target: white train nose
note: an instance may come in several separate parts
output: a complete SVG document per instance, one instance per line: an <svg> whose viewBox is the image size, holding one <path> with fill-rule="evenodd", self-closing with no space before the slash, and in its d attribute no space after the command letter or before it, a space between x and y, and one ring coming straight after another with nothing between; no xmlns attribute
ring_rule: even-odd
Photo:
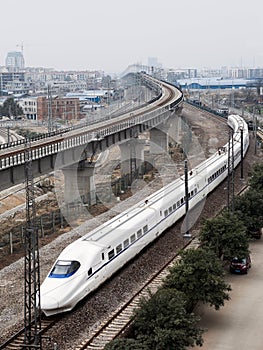
<svg viewBox="0 0 263 350"><path fill-rule="evenodd" d="M42 309L44 313L46 309L47 310L58 309L59 305L58 299L57 301L54 297L48 296L41 296L40 305L41 303L41 309Z"/></svg>

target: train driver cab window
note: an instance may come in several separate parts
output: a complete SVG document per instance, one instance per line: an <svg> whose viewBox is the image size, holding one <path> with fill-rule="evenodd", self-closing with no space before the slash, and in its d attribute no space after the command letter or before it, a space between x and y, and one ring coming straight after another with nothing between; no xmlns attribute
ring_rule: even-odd
<svg viewBox="0 0 263 350"><path fill-rule="evenodd" d="M88 275L89 277L92 273L92 269L91 267L88 271Z"/></svg>
<svg viewBox="0 0 263 350"><path fill-rule="evenodd" d="M77 261L70 261L58 260L54 266L52 270L49 275L49 277L54 278L67 278L71 276L76 273L80 266L80 263Z"/></svg>

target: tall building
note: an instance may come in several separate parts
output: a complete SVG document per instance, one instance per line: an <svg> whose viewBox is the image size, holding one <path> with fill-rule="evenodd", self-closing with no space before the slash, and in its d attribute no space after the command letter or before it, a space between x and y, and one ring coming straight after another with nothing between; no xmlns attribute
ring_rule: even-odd
<svg viewBox="0 0 263 350"><path fill-rule="evenodd" d="M6 63L6 67L9 72L17 72L23 69L24 69L25 65L23 54L22 52L14 51L13 52L9 52L7 55L5 63Z"/></svg>

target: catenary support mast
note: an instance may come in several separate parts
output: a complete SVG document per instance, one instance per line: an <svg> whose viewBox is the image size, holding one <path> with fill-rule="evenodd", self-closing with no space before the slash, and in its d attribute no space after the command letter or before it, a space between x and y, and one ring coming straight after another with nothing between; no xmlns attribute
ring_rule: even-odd
<svg viewBox="0 0 263 350"><path fill-rule="evenodd" d="M26 226L24 234L25 257L24 264L24 331L25 329L24 338L24 343L23 348L28 349L42 349L40 330L41 332L40 305L40 273L39 258L38 235L38 230L36 224L36 209L35 205L34 182L32 171L32 153L30 141L27 137L25 145L25 174L26 196Z"/></svg>

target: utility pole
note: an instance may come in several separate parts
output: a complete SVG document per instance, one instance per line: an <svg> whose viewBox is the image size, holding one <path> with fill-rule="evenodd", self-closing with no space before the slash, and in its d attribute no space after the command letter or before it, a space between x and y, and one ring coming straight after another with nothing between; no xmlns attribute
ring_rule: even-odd
<svg viewBox="0 0 263 350"><path fill-rule="evenodd" d="M254 151L255 156L257 153L257 127L258 129L257 122L257 117L255 117L255 120L253 124L253 130L255 134L255 138Z"/></svg>
<svg viewBox="0 0 263 350"><path fill-rule="evenodd" d="M38 234L38 230L36 224L36 211L35 202L34 183L32 171L32 153L30 140L27 136L25 146L25 172L26 194L26 225L24 239L25 254L24 265L24 343L23 348L28 350L32 348L42 350L41 334L40 333L41 329L40 306L40 274L39 257Z"/></svg>
<svg viewBox="0 0 263 350"><path fill-rule="evenodd" d="M52 130L52 95L50 85L48 85L48 91L47 89L48 93L48 132L50 133Z"/></svg>
<svg viewBox="0 0 263 350"><path fill-rule="evenodd" d="M233 212L234 210L234 148L233 131L231 130L229 131L228 150L228 177L227 196L228 196L227 201L227 207L229 212Z"/></svg>
<svg viewBox="0 0 263 350"><path fill-rule="evenodd" d="M138 136L137 132L133 129L131 129L131 137L129 141L130 151L130 184L131 186L134 179L135 181L137 168L136 159L136 151L135 147L136 140L138 137Z"/></svg>
<svg viewBox="0 0 263 350"><path fill-rule="evenodd" d="M10 145L10 126L7 126L7 144Z"/></svg>
<svg viewBox="0 0 263 350"><path fill-rule="evenodd" d="M243 128L240 128L241 136L241 180L243 180L244 179L243 172L244 174L243 169L244 160L243 147L243 143L244 145L243 138Z"/></svg>
<svg viewBox="0 0 263 350"><path fill-rule="evenodd" d="M232 192L232 196L231 209L232 213L234 213L235 205L235 199L234 182L234 178L235 174L234 169L234 135L232 129L231 132L232 148L232 174L231 178Z"/></svg>
<svg viewBox="0 0 263 350"><path fill-rule="evenodd" d="M188 187L188 165L187 160L185 160L184 165L185 184L185 220L186 228L184 236L186 238L191 238L191 235L189 231L188 214L189 208L189 204Z"/></svg>

